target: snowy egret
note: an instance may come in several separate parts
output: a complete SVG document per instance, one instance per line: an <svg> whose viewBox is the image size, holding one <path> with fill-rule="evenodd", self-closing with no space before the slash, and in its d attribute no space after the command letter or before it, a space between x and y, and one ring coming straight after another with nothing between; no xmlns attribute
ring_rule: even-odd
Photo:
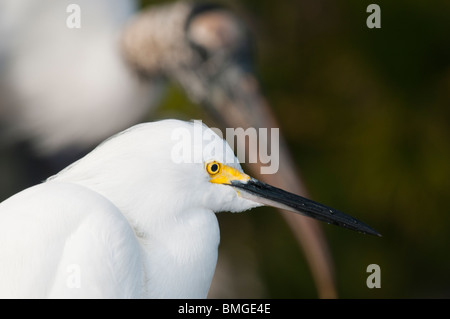
<svg viewBox="0 0 450 319"><path fill-rule="evenodd" d="M41 184L22 191L0 204L0 297L95 297L206 298L216 265L219 241L219 227L214 212L226 211L239 212L263 205L280 207L330 223L373 235L379 234L367 225L339 211L266 184L245 174L228 144L202 123L166 120L137 125L107 140L84 157ZM193 136L198 128L204 133L202 139L189 139L191 161L176 161L174 131L181 129Z"/></svg>
<svg viewBox="0 0 450 319"><path fill-rule="evenodd" d="M135 0L76 0L81 10L81 29L71 29L66 26L67 8L74 1L32 0L0 0L0 119L9 133L8 138L27 141L26 147L19 147L17 164L25 161L16 175L31 177L26 186L37 183L69 164L108 136L139 122L157 106L169 81L179 84L193 101L204 106L222 128L276 128L280 127L258 89L258 82L251 69L251 40L244 21L231 11L221 6L180 1L162 5L153 5L139 12ZM335 297L331 259L323 233L316 222L293 214L283 214L304 250L320 295L326 297ZM302 194L306 193L285 143L280 141L280 169L277 175L258 176L262 181ZM248 168L257 176L259 164L250 164ZM0 196L5 197L5 189Z"/></svg>

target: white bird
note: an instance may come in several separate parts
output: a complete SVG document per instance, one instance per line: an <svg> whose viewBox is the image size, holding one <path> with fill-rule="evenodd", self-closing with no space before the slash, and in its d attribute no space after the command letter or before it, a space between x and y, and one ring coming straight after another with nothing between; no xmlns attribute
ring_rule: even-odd
<svg viewBox="0 0 450 319"><path fill-rule="evenodd" d="M39 298L43 297L58 298L71 297L94 298L206 298L216 265L219 241L219 228L215 213L222 211L241 212L262 204L280 207L365 233L380 235L372 228L341 212L258 181L243 172L239 163L227 143L201 123L167 120L137 125L107 140L87 155L43 183L20 192L0 204L0 297ZM182 149L192 155L181 162L178 135L193 137L200 130L203 138L186 138Z"/></svg>

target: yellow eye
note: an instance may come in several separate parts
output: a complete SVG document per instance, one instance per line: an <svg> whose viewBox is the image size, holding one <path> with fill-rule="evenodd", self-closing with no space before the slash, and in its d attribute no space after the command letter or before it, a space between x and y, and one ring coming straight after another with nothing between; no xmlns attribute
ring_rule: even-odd
<svg viewBox="0 0 450 319"><path fill-rule="evenodd" d="M221 164L215 161L213 161L206 164L206 169L209 175L215 175L220 172L221 168Z"/></svg>

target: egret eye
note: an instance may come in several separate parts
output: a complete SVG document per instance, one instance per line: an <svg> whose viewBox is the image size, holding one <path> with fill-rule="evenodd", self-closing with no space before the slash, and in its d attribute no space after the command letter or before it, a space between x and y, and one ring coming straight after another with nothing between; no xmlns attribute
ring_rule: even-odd
<svg viewBox="0 0 450 319"><path fill-rule="evenodd" d="M208 174L213 175L218 174L221 169L221 164L215 161L213 161L206 164L206 169L208 173Z"/></svg>

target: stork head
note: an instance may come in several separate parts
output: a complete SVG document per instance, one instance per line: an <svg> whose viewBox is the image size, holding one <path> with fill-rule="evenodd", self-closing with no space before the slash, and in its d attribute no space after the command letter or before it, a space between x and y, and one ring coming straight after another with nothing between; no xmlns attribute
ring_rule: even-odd
<svg viewBox="0 0 450 319"><path fill-rule="evenodd" d="M123 35L123 50L126 60L142 75L151 79L166 78L173 80L179 84L194 102L206 106L208 110L221 115L233 104L239 108L247 107L254 97L249 94L254 88L256 81L252 74L252 40L246 26L235 14L223 7L215 4L195 4L182 2L145 10L130 22Z"/></svg>

